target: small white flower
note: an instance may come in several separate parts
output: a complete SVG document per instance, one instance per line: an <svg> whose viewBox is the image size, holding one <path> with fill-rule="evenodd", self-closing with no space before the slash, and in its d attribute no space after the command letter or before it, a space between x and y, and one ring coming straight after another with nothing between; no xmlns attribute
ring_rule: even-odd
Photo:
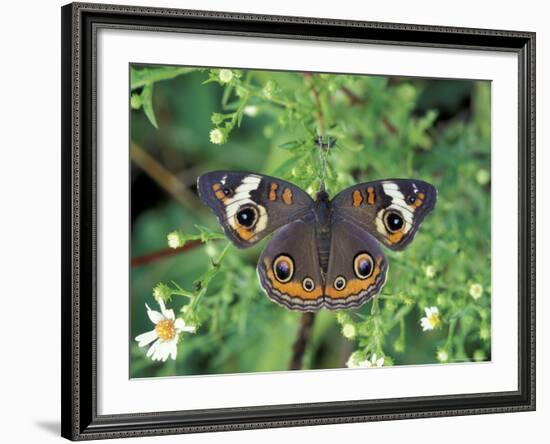
<svg viewBox="0 0 550 444"><path fill-rule="evenodd" d="M228 69L221 69L219 72L219 76L220 82L225 83L229 83L233 78L233 74L232 70Z"/></svg>
<svg viewBox="0 0 550 444"><path fill-rule="evenodd" d="M436 270L434 266L432 265L427 265L429 266L425 267L425 274L427 278L432 279L436 274Z"/></svg>
<svg viewBox="0 0 550 444"><path fill-rule="evenodd" d="M275 86L276 86L274 82L270 80L265 85L262 90L262 92L265 98L269 100L273 99L273 97L275 90Z"/></svg>
<svg viewBox="0 0 550 444"><path fill-rule="evenodd" d="M469 289L469 293L472 298L476 300L480 298L481 297L483 293L483 289L482 285L478 283L475 283L471 285Z"/></svg>
<svg viewBox="0 0 550 444"><path fill-rule="evenodd" d="M384 363L384 357L378 358L377 357L376 353L372 353L370 361L369 359L358 361L359 356L357 351L351 354L346 363L347 368L367 368L382 367Z"/></svg>
<svg viewBox="0 0 550 444"><path fill-rule="evenodd" d="M185 332L195 333L196 327L192 325L187 326L182 318L175 319L174 311L166 308L162 298L159 302L161 312L152 310L146 303L147 313L152 323L155 324L155 328L148 332L138 335L135 339L138 343L138 347L144 347L152 343L147 353L147 357L149 357L154 361L160 361L164 362L170 357L175 360L177 353L177 344L180 333Z"/></svg>
<svg viewBox="0 0 550 444"><path fill-rule="evenodd" d="M358 368L358 366L359 352L355 351L356 352L351 353L347 361L346 362L346 366L349 368Z"/></svg>
<svg viewBox="0 0 550 444"><path fill-rule="evenodd" d="M449 358L448 353L445 349L439 349L436 354L436 358L441 362L447 362Z"/></svg>
<svg viewBox="0 0 550 444"><path fill-rule="evenodd" d="M348 339L353 339L356 335L356 328L353 324L349 323L345 323L342 328L342 335Z"/></svg>
<svg viewBox="0 0 550 444"><path fill-rule="evenodd" d="M423 331L432 330L440 325L441 321L439 314L438 308L434 306L435 307L429 307L425 308L425 313L427 315L420 320Z"/></svg>
<svg viewBox="0 0 550 444"><path fill-rule="evenodd" d="M224 143L225 139L223 132L218 128L217 128L210 131L209 136L210 142L214 144L220 144Z"/></svg>
<svg viewBox="0 0 550 444"><path fill-rule="evenodd" d="M489 183L489 182L491 178L490 172L485 169L481 169L477 172L476 177L476 181L477 181L479 185L483 186Z"/></svg>
<svg viewBox="0 0 550 444"><path fill-rule="evenodd" d="M185 242L184 241L178 231L173 231L167 235L167 239L169 247L174 249L183 246Z"/></svg>
<svg viewBox="0 0 550 444"><path fill-rule="evenodd" d="M258 107L254 105L249 105L244 107L244 114L250 117L256 117L258 114Z"/></svg>

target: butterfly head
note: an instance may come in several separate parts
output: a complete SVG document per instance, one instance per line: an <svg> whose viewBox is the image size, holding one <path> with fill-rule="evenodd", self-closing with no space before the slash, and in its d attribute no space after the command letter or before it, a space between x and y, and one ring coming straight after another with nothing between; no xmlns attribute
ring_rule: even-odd
<svg viewBox="0 0 550 444"><path fill-rule="evenodd" d="M322 181L320 187L319 191L316 194L316 202L327 202L327 204L330 200L329 194L326 191L325 186L323 182Z"/></svg>

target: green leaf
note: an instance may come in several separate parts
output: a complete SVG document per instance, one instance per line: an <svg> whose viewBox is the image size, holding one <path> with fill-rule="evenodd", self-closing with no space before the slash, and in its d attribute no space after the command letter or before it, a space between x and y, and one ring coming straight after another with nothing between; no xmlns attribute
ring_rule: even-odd
<svg viewBox="0 0 550 444"><path fill-rule="evenodd" d="M130 73L130 85L132 90L163 80L171 79L181 75L189 73L196 70L196 68L180 67L169 67L147 68L138 69L131 66Z"/></svg>
<svg viewBox="0 0 550 444"><path fill-rule="evenodd" d="M154 127L158 129L158 126L154 112L152 99L153 89L153 84L149 84L145 86L141 95L141 100L144 112L150 122Z"/></svg>
<svg viewBox="0 0 550 444"><path fill-rule="evenodd" d="M244 113L242 112L238 112L237 115L237 127L240 127Z"/></svg>
<svg viewBox="0 0 550 444"><path fill-rule="evenodd" d="M222 98L222 106L226 107L228 103L233 87L231 84L228 84L224 89L224 90Z"/></svg>
<svg viewBox="0 0 550 444"><path fill-rule="evenodd" d="M292 141L286 142L277 146L280 148L286 150L290 150L295 149L302 146L304 143L304 141L302 140L296 140Z"/></svg>
<svg viewBox="0 0 550 444"><path fill-rule="evenodd" d="M277 168L273 171L272 175L275 176L287 176L290 171L291 171L293 166L294 166L300 161L301 157L299 156L295 156L285 161Z"/></svg>
<svg viewBox="0 0 550 444"><path fill-rule="evenodd" d="M221 239L225 238L224 234L223 233L214 231L208 228L201 225L195 224L195 228L199 231L200 235L195 235L194 238L191 234L190 238L196 239L200 239L203 243L211 239Z"/></svg>

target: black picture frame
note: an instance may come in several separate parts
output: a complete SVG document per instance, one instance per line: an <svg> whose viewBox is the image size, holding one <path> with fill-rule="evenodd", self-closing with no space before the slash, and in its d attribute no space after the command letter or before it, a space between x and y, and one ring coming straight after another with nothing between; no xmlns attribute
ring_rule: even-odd
<svg viewBox="0 0 550 444"><path fill-rule="evenodd" d="M62 437L77 440L339 423L522 411L535 410L535 33L525 32L295 17L274 16L93 4L72 3L62 7L62 128ZM97 213L96 178L96 30L100 27L261 37L420 46L427 47L511 52L517 55L519 70L519 127L518 150L519 168L518 237L519 253L518 391L458 395L336 402L111 415L97 415L96 346L96 217Z"/></svg>

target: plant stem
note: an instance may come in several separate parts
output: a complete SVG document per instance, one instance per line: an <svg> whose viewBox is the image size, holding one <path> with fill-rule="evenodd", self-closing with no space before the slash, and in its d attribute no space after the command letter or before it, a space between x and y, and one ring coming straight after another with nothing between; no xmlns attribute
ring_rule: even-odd
<svg viewBox="0 0 550 444"><path fill-rule="evenodd" d="M225 256L231 245L228 241L226 245L218 257L213 263L212 267L202 278L200 282L201 286L199 293L195 297L191 303L190 310L192 312L194 311L202 297L203 297L207 290L210 282L217 272L218 269Z"/></svg>
<svg viewBox="0 0 550 444"><path fill-rule="evenodd" d="M311 329L313 325L315 317L315 313L311 312L304 312L301 318L300 325L293 346L293 351L290 363L289 370L298 370L302 369L304 353L310 338Z"/></svg>
<svg viewBox="0 0 550 444"><path fill-rule="evenodd" d="M447 340L446 339L445 347L450 358L451 355L453 344L452 345L454 332L456 325L456 318L454 318L450 320L450 322Z"/></svg>

